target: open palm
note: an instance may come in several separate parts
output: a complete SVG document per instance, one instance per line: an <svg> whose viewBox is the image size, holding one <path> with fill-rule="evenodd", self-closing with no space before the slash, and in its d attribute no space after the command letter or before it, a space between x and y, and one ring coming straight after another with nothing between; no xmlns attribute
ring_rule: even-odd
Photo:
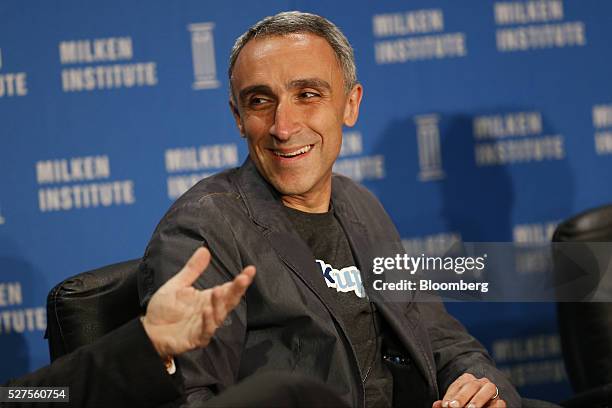
<svg viewBox="0 0 612 408"><path fill-rule="evenodd" d="M233 280L224 284L203 290L196 289L192 285L209 264L211 255L207 249L202 247L197 249L182 269L156 292L149 302L143 324L157 351L163 357L176 355L195 348L208 345L217 328L222 324L226 317L237 305L254 278L255 272L255 266L248 266Z"/></svg>

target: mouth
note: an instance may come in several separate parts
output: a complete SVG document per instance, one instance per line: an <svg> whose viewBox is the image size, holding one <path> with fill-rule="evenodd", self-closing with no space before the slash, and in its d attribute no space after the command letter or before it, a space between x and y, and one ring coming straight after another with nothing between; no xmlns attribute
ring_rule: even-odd
<svg viewBox="0 0 612 408"><path fill-rule="evenodd" d="M314 146L312 143L311 145L307 145L298 149L293 150L289 149L269 149L276 157L283 159L291 159L300 157L306 155Z"/></svg>

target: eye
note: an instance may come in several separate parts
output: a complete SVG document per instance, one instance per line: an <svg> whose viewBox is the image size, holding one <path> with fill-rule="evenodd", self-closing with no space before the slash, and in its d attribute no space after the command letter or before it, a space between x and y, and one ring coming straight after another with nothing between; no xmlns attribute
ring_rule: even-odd
<svg viewBox="0 0 612 408"><path fill-rule="evenodd" d="M254 96L250 98L249 97L247 104L247 108L252 109L263 109L270 105L270 98L259 96Z"/></svg>
<svg viewBox="0 0 612 408"><path fill-rule="evenodd" d="M260 105L268 101L267 100L267 99L260 97L254 97L250 99L250 104L253 105Z"/></svg>
<svg viewBox="0 0 612 408"><path fill-rule="evenodd" d="M300 98L305 99L309 99L321 96L317 93L312 91L305 91L301 93L300 94Z"/></svg>

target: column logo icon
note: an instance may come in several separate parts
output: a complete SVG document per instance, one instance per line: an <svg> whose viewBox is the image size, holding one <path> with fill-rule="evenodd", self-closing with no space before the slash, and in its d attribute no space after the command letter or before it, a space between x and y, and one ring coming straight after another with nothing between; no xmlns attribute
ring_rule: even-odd
<svg viewBox="0 0 612 408"><path fill-rule="evenodd" d="M210 21L205 23L196 23L187 25L191 35L191 42L194 76L193 89L198 90L219 88L220 84L217 78L216 62L215 58L213 30L215 25Z"/></svg>
<svg viewBox="0 0 612 408"><path fill-rule="evenodd" d="M416 115L414 119L416 127L420 171L418 177L422 182L440 180L444 178L445 174L442 166L442 162L440 146L440 136L438 123L440 118L436 114Z"/></svg>

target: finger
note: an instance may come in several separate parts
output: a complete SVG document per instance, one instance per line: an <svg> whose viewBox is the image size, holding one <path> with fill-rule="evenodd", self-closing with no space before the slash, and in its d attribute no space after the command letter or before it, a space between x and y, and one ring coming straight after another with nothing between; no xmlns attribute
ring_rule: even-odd
<svg viewBox="0 0 612 408"><path fill-rule="evenodd" d="M228 313L239 303L242 296L252 281L255 274L255 267L251 266L245 268L241 274L237 276L234 280L207 290L201 291L199 296L210 296L208 300L203 303L204 307L202 311L204 317L203 324L203 338L213 336L216 330L226 318Z"/></svg>
<svg viewBox="0 0 612 408"><path fill-rule="evenodd" d="M203 323L203 328L201 338L205 343L201 346L206 346L211 338L212 338L218 326L215 321L213 312L212 307L209 305L203 309L202 315Z"/></svg>
<svg viewBox="0 0 612 408"><path fill-rule="evenodd" d="M245 267L242 271L234 280L238 285L242 287L244 293L253 280L256 274L256 269L254 265L250 265Z"/></svg>
<svg viewBox="0 0 612 408"><path fill-rule="evenodd" d="M193 254L182 269L164 285L168 288L178 289L179 288L191 286L207 267L210 261L210 253L208 249L204 247L199 247Z"/></svg>
<svg viewBox="0 0 612 408"><path fill-rule="evenodd" d="M442 400L438 400L433 403L432 408L442 408Z"/></svg>
<svg viewBox="0 0 612 408"><path fill-rule="evenodd" d="M448 398L448 408L454 408L465 407L472 398L482 387L484 383L479 380L473 380L465 383L459 390L456 394L452 395ZM441 405L444 406L444 401ZM495 393L491 394L492 397Z"/></svg>
<svg viewBox="0 0 612 408"><path fill-rule="evenodd" d="M469 408L479 408L484 406L490 402L492 402L492 398L496 395L497 391L497 387L493 383L489 382L484 382L481 387L476 394L472 397L467 406Z"/></svg>
<svg viewBox="0 0 612 408"><path fill-rule="evenodd" d="M487 404L484 406L487 408L507 408L507 405L505 401L501 399L497 398L497 399L491 401Z"/></svg>
<svg viewBox="0 0 612 408"><path fill-rule="evenodd" d="M255 275L256 271L254 266L247 266L232 282L228 283L225 289L224 298L228 311L234 308L240 301L240 300L252 282Z"/></svg>
<svg viewBox="0 0 612 408"><path fill-rule="evenodd" d="M468 373L464 373L455 380L448 388L442 400L444 402L446 402L446 404L443 403L443 407L447 407L453 396L457 393L466 382L476 379L474 376Z"/></svg>
<svg viewBox="0 0 612 408"><path fill-rule="evenodd" d="M213 289L212 296L212 306L214 318L217 325L221 324L225 318L227 314L227 309L224 301L223 300L223 291L221 287L217 287Z"/></svg>
<svg viewBox="0 0 612 408"><path fill-rule="evenodd" d="M199 314L200 316L204 316L209 319L213 319L213 315L212 296L213 289L205 289L207 290L198 291L196 297L197 300L194 304L194 314ZM202 329L206 328L203 324Z"/></svg>
<svg viewBox="0 0 612 408"><path fill-rule="evenodd" d="M242 270L244 271L232 281L216 287L212 289L210 305L211 304L213 316L217 327L221 325L227 316L239 303L246 290L251 283L255 274L255 269L252 265Z"/></svg>
<svg viewBox="0 0 612 408"><path fill-rule="evenodd" d="M255 266L251 265L249 265L242 270L241 274L245 274L251 278L252 280L256 274L256 270Z"/></svg>

